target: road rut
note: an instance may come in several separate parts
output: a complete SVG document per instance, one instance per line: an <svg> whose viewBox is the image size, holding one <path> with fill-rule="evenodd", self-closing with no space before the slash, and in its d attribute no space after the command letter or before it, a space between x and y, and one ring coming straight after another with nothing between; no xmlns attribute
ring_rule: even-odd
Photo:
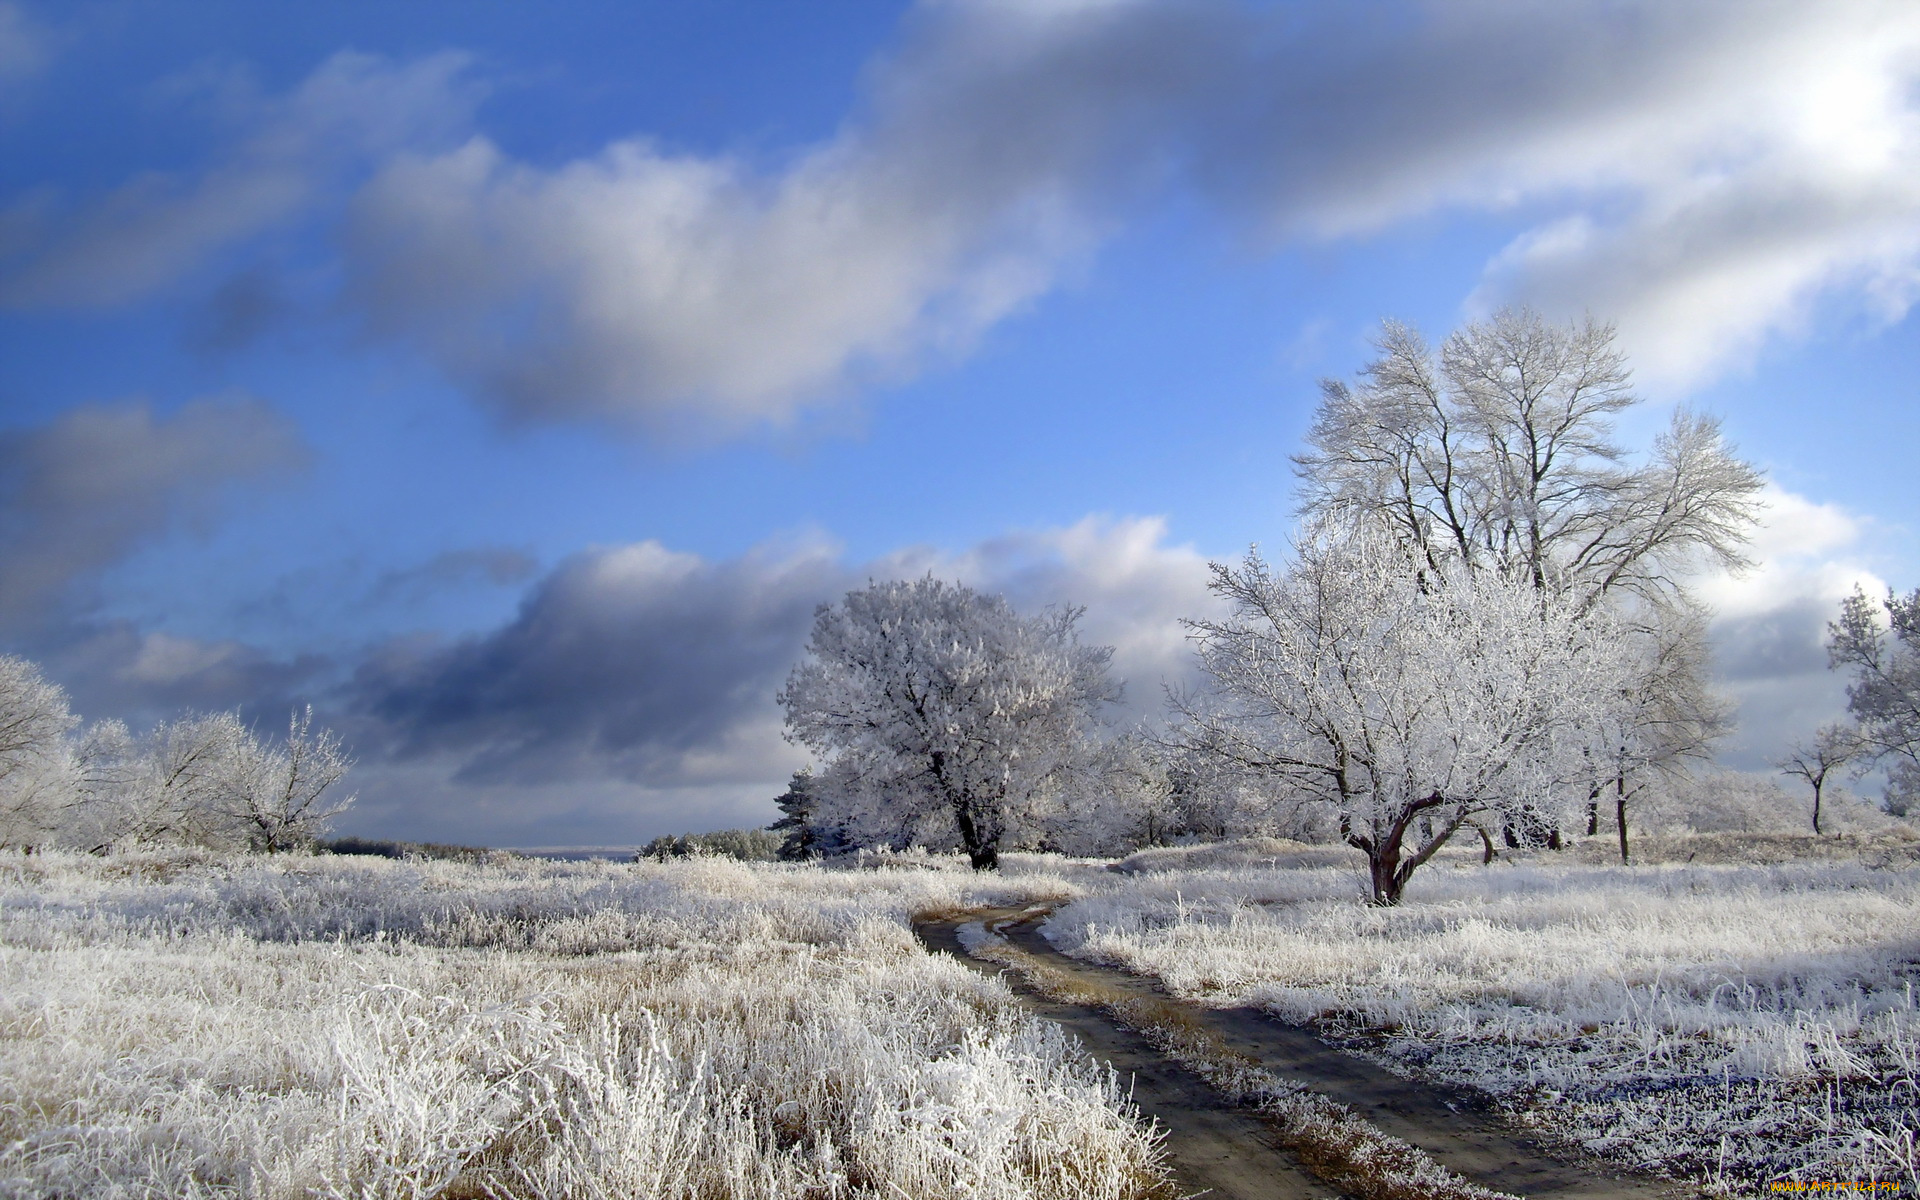
<svg viewBox="0 0 1920 1200"><path fill-rule="evenodd" d="M949 953L982 970L1002 975L1035 1011L1070 1028L1094 1054L1134 1081L1134 1098L1141 1110L1168 1131L1167 1145L1178 1181L1189 1190L1207 1189L1222 1200L1339 1195L1278 1143L1269 1124L1254 1111L1238 1107L1193 1071L1172 1061L1141 1033L1127 1028L1101 1009L1049 999L1016 972L972 957L960 943L959 927L977 920L1054 971L1110 992L1117 990L1164 1003L1170 999L1152 980L1072 959L1055 949L1039 930L1050 909L1036 907L986 910L916 923L916 931L928 948ZM1573 1200L1671 1200L1688 1192L1670 1183L1630 1177L1593 1162L1575 1162L1516 1132L1462 1092L1411 1081L1326 1044L1307 1029L1253 1008L1216 1008L1180 1003L1181 1012L1205 1028L1216 1041L1275 1075L1344 1105L1385 1133L1414 1145L1474 1184L1519 1196Z"/></svg>

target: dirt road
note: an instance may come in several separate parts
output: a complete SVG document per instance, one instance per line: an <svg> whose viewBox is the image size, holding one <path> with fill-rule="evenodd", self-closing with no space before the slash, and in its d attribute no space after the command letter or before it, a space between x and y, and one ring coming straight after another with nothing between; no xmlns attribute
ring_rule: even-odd
<svg viewBox="0 0 1920 1200"><path fill-rule="evenodd" d="M1053 948L1039 932L1046 908L977 911L915 924L923 944L1005 978L1035 1011L1066 1026L1125 1079L1134 1080L1134 1098L1141 1110L1168 1131L1167 1145L1178 1180L1186 1191L1206 1190L1223 1200L1322 1197L1341 1194L1280 1145L1269 1121L1223 1096L1200 1075L1172 1061L1149 1038L1111 1017L1110 1008L1051 1000L1018 974L968 955L957 932L965 924L980 922L1059 976L1080 980L1106 994L1131 993L1165 1006L1169 999L1149 980L1071 959ZM1418 1147L1470 1182L1513 1195L1574 1200L1671 1200L1686 1193L1672 1185L1620 1176L1592 1163L1572 1163L1523 1137L1460 1093L1412 1082L1320 1041L1311 1031L1250 1008L1216 1009L1183 1004L1180 1011L1211 1038L1272 1073L1345 1105L1381 1131Z"/></svg>

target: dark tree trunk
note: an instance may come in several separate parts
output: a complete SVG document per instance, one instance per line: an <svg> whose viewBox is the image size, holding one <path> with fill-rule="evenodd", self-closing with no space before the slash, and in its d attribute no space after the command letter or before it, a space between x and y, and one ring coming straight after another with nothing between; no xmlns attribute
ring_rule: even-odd
<svg viewBox="0 0 1920 1200"><path fill-rule="evenodd" d="M1392 846L1379 848L1369 855L1370 882L1372 893L1371 903L1376 906L1389 907L1399 905L1404 889L1404 880L1398 873L1400 848L1396 839Z"/></svg>
<svg viewBox="0 0 1920 1200"><path fill-rule="evenodd" d="M1475 823L1474 828L1479 835L1483 843L1483 856L1482 865L1489 865L1494 860L1496 852L1494 842L1485 826Z"/></svg>
<svg viewBox="0 0 1920 1200"><path fill-rule="evenodd" d="M1627 807L1628 798L1624 785L1624 776L1616 779L1616 814L1618 830L1618 838L1622 865L1630 865Z"/></svg>
<svg viewBox="0 0 1920 1200"><path fill-rule="evenodd" d="M1821 835L1821 817L1822 789L1823 781L1817 779L1813 784L1813 799L1812 820L1813 830L1816 836Z"/></svg>
<svg viewBox="0 0 1920 1200"><path fill-rule="evenodd" d="M972 803L966 800L957 800L953 805L957 825L974 870L994 870L998 868L998 830L990 832L977 820Z"/></svg>

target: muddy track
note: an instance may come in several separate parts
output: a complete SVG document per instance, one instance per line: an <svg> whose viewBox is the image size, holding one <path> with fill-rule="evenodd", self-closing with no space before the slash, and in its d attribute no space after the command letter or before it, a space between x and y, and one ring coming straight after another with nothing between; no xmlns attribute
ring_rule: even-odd
<svg viewBox="0 0 1920 1200"><path fill-rule="evenodd" d="M1034 907L978 911L914 924L922 944L1004 978L1036 1012L1066 1026L1133 1086L1139 1109L1167 1130L1167 1146L1178 1181L1185 1191L1208 1190L1220 1199L1334 1196L1340 1191L1323 1182L1278 1144L1270 1124L1255 1112L1238 1107L1193 1071L1172 1061L1145 1036L1122 1025L1101 1008L1051 1000L1015 971L970 956L957 933L965 923L983 922L1018 950L1043 962L1048 969L1109 993L1124 992L1163 1004L1170 999L1152 980L1074 960L1055 949L1039 931L1049 909ZM1219 1043L1280 1077L1341 1103L1385 1133L1418 1147L1474 1184L1519 1196L1587 1200L1672 1200L1686 1192L1673 1184L1627 1177L1595 1162L1574 1162L1535 1143L1463 1093L1404 1079L1369 1061L1328 1046L1309 1030L1251 1008L1211 1008L1181 1002L1180 1010Z"/></svg>
<svg viewBox="0 0 1920 1200"><path fill-rule="evenodd" d="M931 951L948 953L986 974L1002 977L1034 1012L1072 1031L1097 1058L1111 1065L1141 1111L1168 1133L1165 1148L1181 1194L1205 1193L1220 1200L1301 1200L1338 1197L1341 1193L1322 1183L1279 1146L1265 1121L1225 1100L1200 1075L1168 1059L1147 1038L1090 1007L1059 1002L1040 993L1015 972L970 956L959 941L957 929L984 916L976 912L953 919L915 921L915 933Z"/></svg>

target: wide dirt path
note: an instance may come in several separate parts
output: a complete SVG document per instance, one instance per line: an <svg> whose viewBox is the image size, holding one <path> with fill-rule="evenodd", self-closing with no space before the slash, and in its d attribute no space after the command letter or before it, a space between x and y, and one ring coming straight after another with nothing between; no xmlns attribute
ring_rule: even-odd
<svg viewBox="0 0 1920 1200"><path fill-rule="evenodd" d="M1172 1062L1146 1039L1097 1009L1048 1000L1014 972L967 955L956 932L964 924L979 921L1048 967L1109 992L1118 989L1165 1003L1167 996L1152 980L1074 960L1055 949L1038 928L1051 910L1035 906L970 913L915 925L924 944L1006 978L1037 1012L1068 1027L1123 1077L1135 1079L1135 1103L1168 1130L1168 1148L1181 1185L1224 1198L1329 1196L1336 1193L1275 1145L1268 1125L1254 1113L1234 1106L1196 1074ZM1260 1010L1182 1004L1182 1010L1224 1044L1275 1074L1344 1104L1384 1132L1423 1149L1436 1160L1474 1183L1514 1195L1592 1200L1671 1200L1685 1191L1670 1184L1622 1176L1599 1164L1572 1162L1517 1133L1462 1093L1409 1081L1363 1059L1326 1045L1307 1028L1283 1022Z"/></svg>

